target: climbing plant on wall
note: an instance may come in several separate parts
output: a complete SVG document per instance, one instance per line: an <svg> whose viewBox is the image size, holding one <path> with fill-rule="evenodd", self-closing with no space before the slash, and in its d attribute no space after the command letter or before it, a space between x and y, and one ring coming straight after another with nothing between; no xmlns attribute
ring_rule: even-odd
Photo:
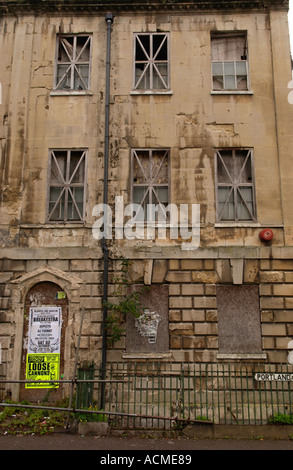
<svg viewBox="0 0 293 470"><path fill-rule="evenodd" d="M109 342L117 342L125 332L125 323L127 315L131 315L136 318L138 318L142 315L144 308L142 304L141 295L148 287L144 286L134 291L131 290L132 283L130 277L130 269L133 261L123 258L120 258L121 264L121 275L113 279L116 286L113 296L116 299L112 302L108 301L105 304L108 310L107 319L107 329Z"/></svg>

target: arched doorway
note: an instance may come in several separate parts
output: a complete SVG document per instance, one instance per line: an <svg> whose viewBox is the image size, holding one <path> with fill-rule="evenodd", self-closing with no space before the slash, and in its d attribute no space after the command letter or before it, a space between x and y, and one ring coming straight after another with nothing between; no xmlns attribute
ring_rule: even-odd
<svg viewBox="0 0 293 470"><path fill-rule="evenodd" d="M64 369L65 333L68 320L68 301L66 292L57 284L53 282L45 281L36 284L29 290L25 298L23 332L22 360L21 361L21 380L42 380L43 382L28 383L26 384L22 383L20 387L20 400L26 400L32 402L39 402L45 400L48 402L54 402L62 397L62 384L46 382L46 380L58 380L63 377Z"/></svg>

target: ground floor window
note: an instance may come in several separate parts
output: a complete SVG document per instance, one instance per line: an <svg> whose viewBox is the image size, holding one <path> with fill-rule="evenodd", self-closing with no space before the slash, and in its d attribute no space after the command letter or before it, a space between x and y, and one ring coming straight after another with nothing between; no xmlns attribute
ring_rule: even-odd
<svg viewBox="0 0 293 470"><path fill-rule="evenodd" d="M262 352L261 343L261 328L260 315L259 292L258 286L252 285L228 285L224 286L217 286L218 329L219 341L219 354L253 354Z"/></svg>
<svg viewBox="0 0 293 470"><path fill-rule="evenodd" d="M165 285L152 285L147 288L139 297L142 308L142 313L140 317L136 318L131 315L127 315L126 328L126 353L161 353L169 351L169 288ZM133 290L141 291L141 286L132 286Z"/></svg>

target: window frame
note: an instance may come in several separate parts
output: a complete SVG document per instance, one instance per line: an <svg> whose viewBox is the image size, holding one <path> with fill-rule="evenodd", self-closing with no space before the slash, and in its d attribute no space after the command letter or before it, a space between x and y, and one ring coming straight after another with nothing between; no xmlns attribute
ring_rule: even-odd
<svg viewBox="0 0 293 470"><path fill-rule="evenodd" d="M247 31L235 31L231 32L211 32L211 74L212 94L252 94L250 81L249 58L248 38ZM225 76L223 71L223 89L214 89L214 79L213 68L213 64L222 64L222 70L224 70L224 64L230 63L234 65L234 72L236 72L236 62L241 62L245 63L246 67L246 79L247 85L246 89L237 89L237 81L235 88L225 88L224 85ZM243 60L233 60L213 61L213 40L223 38L233 38L243 36L245 40L244 54L247 58ZM233 74L235 80L236 82L237 73Z"/></svg>
<svg viewBox="0 0 293 470"><path fill-rule="evenodd" d="M47 200L46 223L59 224L81 224L85 222L86 208L86 197L87 175L88 148L55 148L53 149L49 149L49 155L47 185ZM52 159L56 152L66 153L66 179L63 184L51 183ZM83 200L82 215L79 211L78 208L76 208L82 218L78 219L68 219L68 196L71 188L82 188L83 190L82 194ZM51 219L52 215L56 209L63 194L65 192L64 213L64 219ZM84 176L83 183L70 183L70 181L75 174L82 160L84 160ZM68 182L71 156L71 152L80 152L81 154L78 164L74 170L69 181ZM61 186L62 189L54 206L50 212L50 195L52 187L60 188ZM75 205L77 205L72 192L71 191L72 201Z"/></svg>
<svg viewBox="0 0 293 470"><path fill-rule="evenodd" d="M169 32L139 32L133 34L133 77L132 92L134 93L143 94L154 93L152 94L161 93L170 93L171 89L170 88L170 36ZM160 36L165 36L167 43L167 61L156 61L153 55L153 39L155 35ZM140 36L150 36L150 43L151 53L148 60L136 61L136 50L137 38ZM167 80L166 87L156 88L153 87L153 70L157 63L162 63L162 62L166 63L167 67ZM138 88L138 84L140 83L148 69L150 69L150 88ZM138 81L136 78L136 71L138 63L145 63L146 61L147 65ZM156 56L160 50L163 45L164 40L159 47L155 55ZM161 78L162 82L164 82L164 80L161 76L160 72L156 69Z"/></svg>
<svg viewBox="0 0 293 470"><path fill-rule="evenodd" d="M215 188L216 210L216 223L225 224L244 223L244 224L257 222L256 197L254 167L254 153L253 148L244 148L220 148L215 150ZM219 155L225 168L225 166L220 152L232 152L232 158L236 158L235 156L236 152L243 151L248 153L238 175L238 180L242 173L247 162L248 158L250 158L251 182L247 183L236 181L233 182L230 177L230 182L219 183L218 162ZM230 219L223 219L221 217L229 200L232 190L234 197L234 211L235 217ZM252 214L247 206L246 202L241 194L239 187L248 187L252 189L251 193L252 197ZM238 213L238 193L239 193L251 217L250 219L239 218ZM230 187L230 191L226 199L224 207L220 214L219 207L219 187ZM226 168L227 176L230 176Z"/></svg>
<svg viewBox="0 0 293 470"><path fill-rule="evenodd" d="M77 34L57 34L56 45L55 58L54 73L54 77L53 92L60 94L84 94L90 92L91 88L91 75L92 53L92 34L88 33L79 33ZM74 38L75 55L76 53L76 42L78 37L86 37L87 39L82 49L79 54L79 56L85 46L89 41L89 60L79 62L75 60L69 60L65 63L58 60L59 49L62 38ZM86 88L80 90L71 86L70 88L66 89L58 87L58 86L64 79L70 67L71 71L70 72L70 81L72 86L74 79L75 64L88 65L88 83ZM58 65L68 65L68 69L63 75L57 84L58 70Z"/></svg>
<svg viewBox="0 0 293 470"><path fill-rule="evenodd" d="M170 177L170 148L132 148L131 151L131 161L130 178L131 190L130 188L131 203L135 204L134 201L134 187L148 188L147 192L144 196L142 203L150 191L153 186L166 187L167 185L168 197L168 202L167 207L170 203L170 196L171 192L170 185L171 182ZM164 156L162 162L160 166L161 167L166 157L167 157L168 166L167 175L168 180L168 184L153 184L149 185L145 184L134 183L134 163L136 156L137 152L145 152L149 154L149 159L151 159L154 152L164 152ZM136 222L143 224L148 223L153 223L157 226L159 222L158 220L152 221L147 220L147 214L144 214L144 220L137 219ZM156 197L161 205L161 203L157 195ZM160 169L159 170L155 176L158 176ZM167 215L166 222L168 221L168 213Z"/></svg>

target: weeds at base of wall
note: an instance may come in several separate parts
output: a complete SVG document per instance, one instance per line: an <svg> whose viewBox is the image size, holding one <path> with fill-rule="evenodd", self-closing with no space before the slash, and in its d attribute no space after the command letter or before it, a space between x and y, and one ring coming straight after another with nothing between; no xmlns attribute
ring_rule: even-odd
<svg viewBox="0 0 293 470"><path fill-rule="evenodd" d="M293 415L291 414L283 414L279 413L271 417L268 422L269 424L282 425L292 425L293 423Z"/></svg>
<svg viewBox="0 0 293 470"><path fill-rule="evenodd" d="M108 420L107 416L103 414L95 413L76 413L74 420L78 422L107 422ZM90 411L104 411L102 410L98 410L96 406L91 406L87 409Z"/></svg>
<svg viewBox="0 0 293 470"><path fill-rule="evenodd" d="M64 427L67 417L67 412L57 412L53 410L33 409L18 408L16 402L14 407L2 407L0 414L0 434L8 434L12 435L21 434L46 434L56 432L56 430ZM28 401L23 401L18 404L25 405L31 405ZM12 403L14 402L6 400L6 403L14 404Z"/></svg>
<svg viewBox="0 0 293 470"><path fill-rule="evenodd" d="M64 430L66 427L68 416L68 411L55 411L52 404L52 410L36 409L18 408L17 405L32 405L32 403L25 401L15 403L10 400L5 400L5 403L10 404L15 404L15 407L0 407L0 435L22 435L35 434L39 435L48 434ZM96 421L100 422L107 421L107 417L105 415L96 413L92 414L82 413L70 413L70 420L73 422L81 422ZM54 404L59 408L68 408L68 397L60 402ZM89 409L97 409L93 407Z"/></svg>

